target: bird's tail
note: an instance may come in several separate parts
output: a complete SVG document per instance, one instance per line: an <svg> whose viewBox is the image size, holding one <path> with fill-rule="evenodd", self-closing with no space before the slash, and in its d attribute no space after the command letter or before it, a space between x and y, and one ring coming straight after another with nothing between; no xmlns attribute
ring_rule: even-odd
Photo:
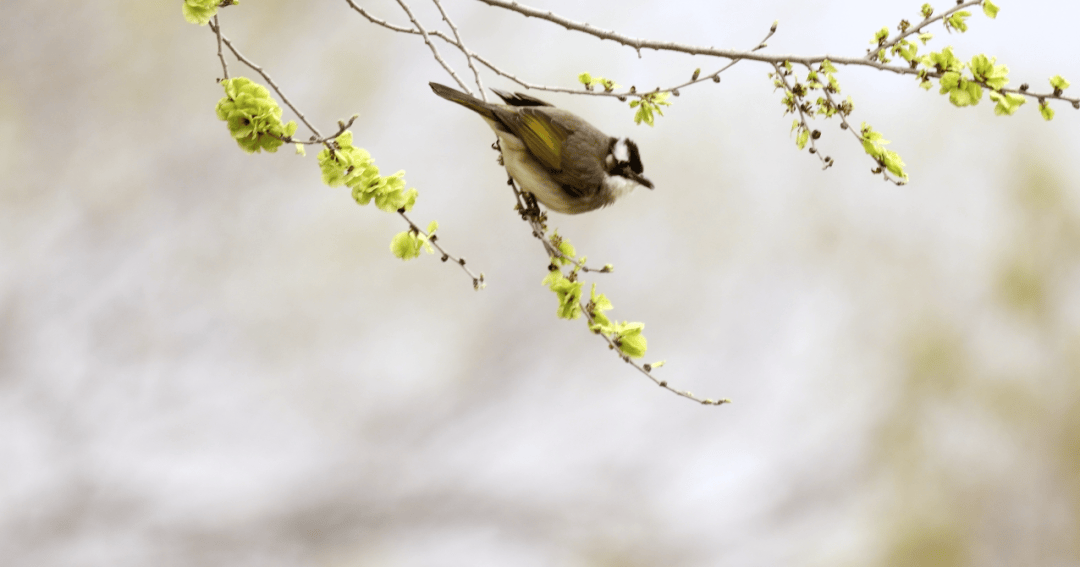
<svg viewBox="0 0 1080 567"><path fill-rule="evenodd" d="M470 95L437 83L431 82L429 84L434 93L443 98L462 105L480 114L486 118L497 120L495 114L492 110L490 104Z"/></svg>

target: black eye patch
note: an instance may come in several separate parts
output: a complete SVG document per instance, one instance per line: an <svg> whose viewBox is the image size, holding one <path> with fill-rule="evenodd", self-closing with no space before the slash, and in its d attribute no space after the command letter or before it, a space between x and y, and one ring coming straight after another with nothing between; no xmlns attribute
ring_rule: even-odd
<svg viewBox="0 0 1080 567"><path fill-rule="evenodd" d="M626 143L629 153L629 166L632 171L637 174L643 174L643 165L640 156L639 150L636 144L627 138Z"/></svg>

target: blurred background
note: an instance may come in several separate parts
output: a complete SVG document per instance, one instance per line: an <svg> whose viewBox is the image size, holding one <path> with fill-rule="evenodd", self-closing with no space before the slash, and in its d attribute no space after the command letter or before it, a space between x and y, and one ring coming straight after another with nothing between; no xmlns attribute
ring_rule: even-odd
<svg viewBox="0 0 1080 567"><path fill-rule="evenodd" d="M1014 117L995 117L991 102L961 110L906 77L842 68L838 79L856 103L853 121L873 124L909 164L910 186L884 184L851 134L824 122L819 146L837 165L822 173L817 158L797 149L764 65L742 62L713 82L686 89L653 128L632 124L633 111L614 100L538 93L612 134L634 137L656 188L592 214L551 219L594 264L613 263L617 272L592 278L614 303L613 319L645 321L649 361L669 361L657 374L704 397L730 397L733 405L705 408L661 390L618 360L582 323L555 319L556 299L541 284L548 260L517 216L482 120L430 93L428 80L453 84L420 40L368 24L341 2L247 2L221 12L225 33L268 72L323 133L356 112L355 137L386 174L403 168L421 196L412 216L420 225L437 218L442 243L488 277L488 288L477 294L462 271L429 255L404 264L387 249L403 222L321 184L314 154L243 154L214 115L221 72L211 31L183 21L179 2L116 1L65 5L14 0L0 23L0 535L2 564L14 566L824 566L1077 566L1080 557L1080 112L1056 103L1057 119L1046 124L1030 102ZM779 19L771 53L862 55L876 29L916 19L920 2L825 1L589 3L533 0L530 4L627 35L733 48L752 48ZM721 67L719 60L634 51L475 2L444 0L469 47L532 82L572 86L583 70L647 89ZM1001 0L997 21L975 12L967 35L931 31L963 59L985 52L1010 66L1012 80L1045 92L1048 77L1061 73L1080 90L1079 3ZM409 24L395 1L373 0L362 5L397 24ZM429 28L440 23L433 6L417 0L412 7ZM459 74L470 76L462 58L442 49ZM514 87L486 73L486 86ZM233 62L231 74L255 76Z"/></svg>

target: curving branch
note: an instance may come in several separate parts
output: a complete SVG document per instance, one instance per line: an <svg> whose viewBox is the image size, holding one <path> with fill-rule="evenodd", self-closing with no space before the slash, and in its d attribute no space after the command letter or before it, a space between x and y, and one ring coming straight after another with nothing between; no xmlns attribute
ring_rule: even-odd
<svg viewBox="0 0 1080 567"><path fill-rule="evenodd" d="M912 35L919 33L927 26L935 22L943 20L953 14L966 8L981 4L983 0L969 0L965 2L959 2L951 8L937 15L931 15L916 25L901 29L899 34L890 40L883 40L876 49L868 49L867 60L872 61L877 59L879 53L887 51Z"/></svg>
<svg viewBox="0 0 1080 567"><path fill-rule="evenodd" d="M348 129L359 116L355 114L347 121L338 121L338 130L332 135L324 138L319 131L291 101L263 68L244 56L221 31L216 15L209 24L210 28L216 36L218 45L218 56L221 62L225 79L229 78L227 64L221 49L222 44L226 45L237 59L262 76L280 98L293 112L313 133L311 140L306 142L296 141L290 138L282 140L289 143L310 144L323 144L331 151L335 150L334 140ZM485 288L485 278L483 273L475 274L465 266L466 262L464 258L454 256L448 252L439 244L437 235L429 235L409 219L404 210L398 210L399 215L409 224L410 229L418 233L422 233L427 237L427 241L442 254L442 261L452 260L457 264L472 278L474 289L479 290Z"/></svg>
<svg viewBox="0 0 1080 567"><path fill-rule="evenodd" d="M432 0L439 11L443 20L450 27L456 41L456 44L465 56L469 67L472 71L477 85L479 94L482 100L487 102L488 98L483 85L482 79L479 72L473 63L475 56L465 45L456 26L445 11L439 0Z"/></svg>
<svg viewBox="0 0 1080 567"><path fill-rule="evenodd" d="M407 3L403 0L397 0L398 4L407 15L415 28L423 38L425 43L432 52L433 56L440 65L446 70L462 89L471 94L471 91L448 63L443 59L438 50L431 41L428 33L415 17ZM459 43L461 49L467 51L464 45Z"/></svg>
<svg viewBox="0 0 1080 567"><path fill-rule="evenodd" d="M795 63L809 67L827 60L836 65L873 68L898 74L941 78L943 72L926 73L912 67L885 64L872 57L845 57L829 55L802 56L787 54L764 54L757 51L742 51L690 45L674 42L641 39L598 28L587 23L580 23L552 13L522 5L514 1L500 0L477 0L483 3L554 23L567 29L591 35L602 40L609 40L631 47L640 54L643 49L677 52L693 55L711 56L734 60L751 60L771 64ZM1065 101L1080 109L1080 98L1068 98L1057 92L1033 93L1023 88L1001 88L1000 92L1012 93L1040 100L1052 99ZM983 0L968 0L939 15L919 24L919 29L930 23L937 21L961 9L981 4ZM908 30L894 39L893 45L916 31ZM611 96L637 96L632 92L619 93L605 93ZM661 92L671 92L671 89L657 89Z"/></svg>
<svg viewBox="0 0 1080 567"><path fill-rule="evenodd" d="M209 25L211 29L218 37L229 49L237 59L262 76L278 95L282 100L294 113L313 133L320 140L325 140L315 126L308 121L306 117L289 99L264 69L247 58L243 55L235 48L230 40L221 32L219 27L216 18ZM222 62L224 65L224 58Z"/></svg>
<svg viewBox="0 0 1080 567"><path fill-rule="evenodd" d="M438 235L430 234L422 229L411 220L406 214L405 210L401 209L396 212L409 224L410 230L418 234L422 234L427 238L426 242L430 244L440 252L442 262L451 261L461 267L473 280L473 286L475 290L483 289L486 285L484 273L475 274L467 267L465 258L455 256L446 251L438 242Z"/></svg>

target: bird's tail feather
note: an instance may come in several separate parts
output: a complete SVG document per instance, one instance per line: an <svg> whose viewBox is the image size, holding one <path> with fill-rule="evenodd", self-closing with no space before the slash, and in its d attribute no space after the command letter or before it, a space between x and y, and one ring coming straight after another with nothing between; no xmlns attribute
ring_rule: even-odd
<svg viewBox="0 0 1080 567"><path fill-rule="evenodd" d="M443 98L462 105L480 114L485 117L493 120L497 119L489 104L475 97L438 83L430 82L429 85L432 89L434 93Z"/></svg>

